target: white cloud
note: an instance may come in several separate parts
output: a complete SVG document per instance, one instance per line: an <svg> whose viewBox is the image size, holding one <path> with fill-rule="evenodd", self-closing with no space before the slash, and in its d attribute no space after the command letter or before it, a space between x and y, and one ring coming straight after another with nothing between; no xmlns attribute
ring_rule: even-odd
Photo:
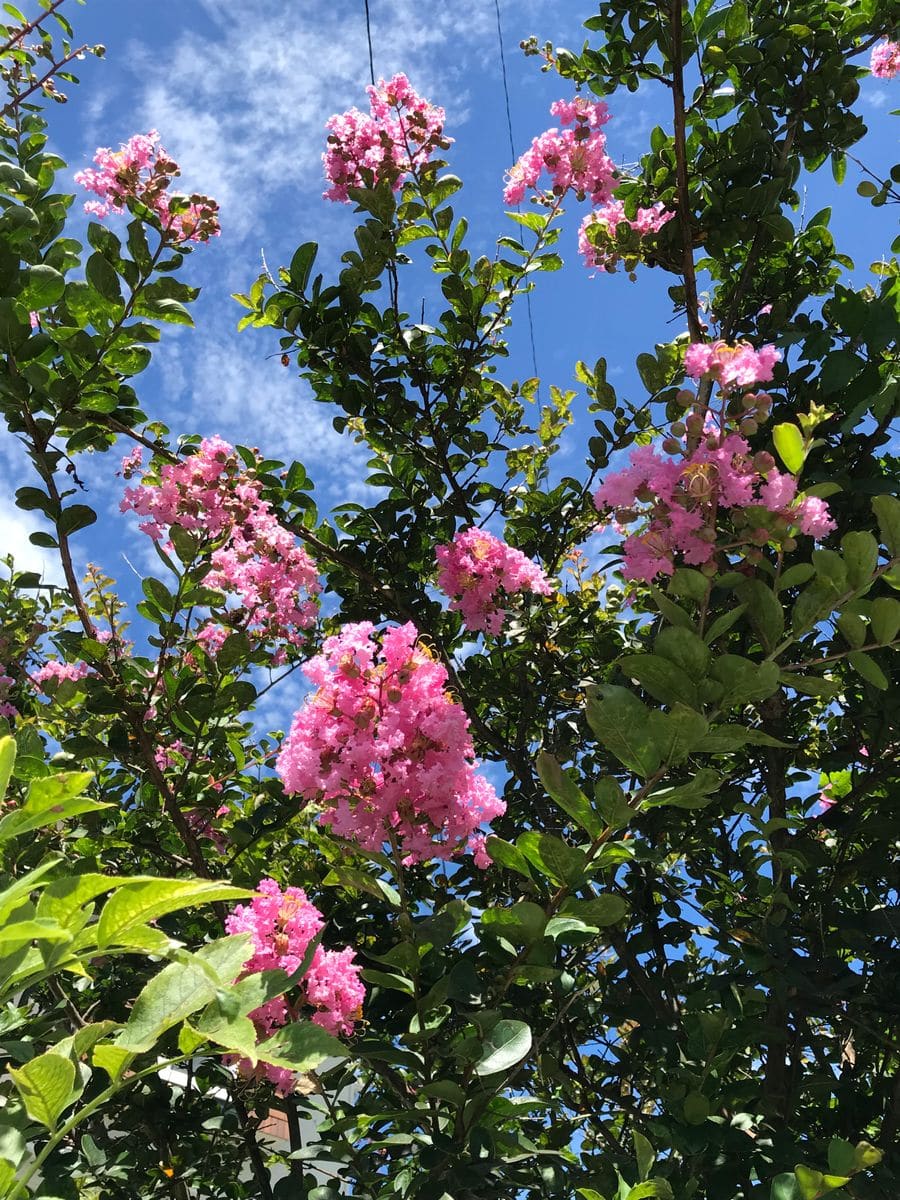
<svg viewBox="0 0 900 1200"><path fill-rule="evenodd" d="M59 561L54 551L41 549L30 543L29 535L41 527L38 520L31 521L26 513L21 513L7 497L0 497L0 558L12 555L16 571L35 572L42 577L43 582L61 585L63 581Z"/></svg>
<svg viewBox="0 0 900 1200"><path fill-rule="evenodd" d="M297 5L265 0L252 5L224 6L203 1L203 5L216 31L213 37L188 28L169 52L164 74L158 70L159 51L134 42L130 62L137 76L146 81L138 104L139 127L158 127L167 148L182 165L185 185L214 194L222 206L223 224L248 236L267 210L285 205L285 193L316 195L322 188L320 159L325 121L331 113L365 102L364 87L369 81L368 53L362 5ZM448 124L464 120L468 101L465 82L477 62L496 59L496 30L492 8L481 0L458 0L454 5L420 4L412 0L396 0L388 6L373 6L373 39L376 75L386 77L403 69L421 92L448 108Z"/></svg>
<svg viewBox="0 0 900 1200"><path fill-rule="evenodd" d="M332 425L333 409L312 399L308 386L298 379L295 367L284 368L277 357L265 356L273 341L248 333L245 340L198 331L193 337L171 344L160 357L162 388L173 433L200 432L222 435L226 440L259 447L265 456L304 463L317 485L316 497L320 506L362 497L366 455L347 435L337 434Z"/></svg>

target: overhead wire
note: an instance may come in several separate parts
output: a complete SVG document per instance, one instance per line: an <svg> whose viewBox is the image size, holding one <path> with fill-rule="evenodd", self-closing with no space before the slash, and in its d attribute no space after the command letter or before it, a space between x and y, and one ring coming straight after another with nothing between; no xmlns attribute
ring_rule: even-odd
<svg viewBox="0 0 900 1200"><path fill-rule="evenodd" d="M499 0L494 0L502 80L505 100L505 105L511 160L513 164L517 159L513 129L508 79L504 47L502 26ZM537 362L533 315L530 289L525 293L533 371L535 378L539 377ZM519 204L516 209L520 210Z"/></svg>

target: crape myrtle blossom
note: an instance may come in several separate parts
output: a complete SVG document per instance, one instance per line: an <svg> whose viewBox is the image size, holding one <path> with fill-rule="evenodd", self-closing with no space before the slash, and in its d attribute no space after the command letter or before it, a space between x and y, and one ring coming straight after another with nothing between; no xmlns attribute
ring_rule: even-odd
<svg viewBox="0 0 900 1200"><path fill-rule="evenodd" d="M336 833L368 850L381 850L387 842L398 849L404 864L449 858L467 850L477 856L478 865L486 865L479 826L506 811L493 788L477 771L466 712L447 692L447 671L418 640L417 629L410 623L389 628L377 638L371 622L345 625L339 634L325 640L322 653L303 668L317 690L299 710L278 757L277 768L287 791L324 806L320 819Z"/></svg>
<svg viewBox="0 0 900 1200"><path fill-rule="evenodd" d="M870 69L873 76L886 79L893 79L900 71L900 43L891 40L887 40L878 44L871 50Z"/></svg>
<svg viewBox="0 0 900 1200"><path fill-rule="evenodd" d="M677 557L690 567L711 568L719 549L746 548L751 559L769 541L790 549L796 532L820 539L836 528L824 501L815 496L798 496L796 478L778 471L770 453L753 453L745 435L756 431L758 421L767 418L771 396L749 393L742 398L730 397L729 402L741 412L739 432L729 429L727 412L716 419L710 410L693 412L686 421L672 425L672 435L663 442L664 458L649 444L633 450L629 465L607 477L593 497L597 509L612 518L620 534L639 524L623 543L623 574L626 579L648 581L674 572ZM769 377L778 352L769 345L757 351L743 343L733 347L717 341L707 346L693 345L688 348L685 373L696 378L712 375L728 395L735 389ZM719 540L721 520L727 516L731 524L723 546Z"/></svg>
<svg viewBox="0 0 900 1200"><path fill-rule="evenodd" d="M314 563L293 535L280 524L270 504L262 496L262 486L252 473L244 468L233 447L218 437L203 439L196 453L178 462L163 464L157 476L145 475L137 486L126 488L120 510L130 510L145 518L140 528L157 541L176 526L199 536L208 552L211 567L203 583L236 598L240 607L230 613L230 622L263 641L281 641L297 647L303 642L303 632L313 624L317 611L316 596L320 589ZM215 654L227 635L227 629L210 621L199 630L197 639L207 653ZM134 451L123 460L122 472L128 479L140 470L140 451ZM277 651L275 661L283 661L283 650Z"/></svg>
<svg viewBox="0 0 900 1200"><path fill-rule="evenodd" d="M325 176L331 186L323 193L325 198L337 202L349 202L349 188L362 188L387 181L395 192L401 186L404 176L424 166L436 149L445 149L453 141L443 135L445 111L416 94L405 74L397 74L389 81L381 79L377 85L367 87L370 110L368 115L354 107L342 114L333 116L325 123L328 131L327 147L322 156Z"/></svg>
<svg viewBox="0 0 900 1200"><path fill-rule="evenodd" d="M666 210L659 201L650 207L639 207L633 219L626 216L623 201L613 198L584 217L579 228L578 245L587 267L600 269L607 272L614 272L620 259L628 254L635 234L639 240L657 232L676 214ZM623 234L622 225L627 228Z"/></svg>
<svg viewBox="0 0 900 1200"><path fill-rule="evenodd" d="M0 717L11 720L19 716L19 712L9 700L10 689L14 686L14 679L10 676L6 674L6 669L4 665L0 663Z"/></svg>
<svg viewBox="0 0 900 1200"><path fill-rule="evenodd" d="M488 532L471 527L457 533L451 544L436 547L436 558L440 569L436 584L450 599L450 610L460 612L467 629L474 632L481 631L496 635L501 631L506 613L500 602L501 598L525 592L548 596L552 589L541 568L523 554Z"/></svg>
<svg viewBox="0 0 900 1200"><path fill-rule="evenodd" d="M751 386L756 382L766 382L772 379L774 364L781 360L781 354L774 345L764 345L757 351L747 343L741 342L732 345L720 340L708 343L693 343L687 347L685 355L685 375L698 380L705 376L709 377L719 384L723 391Z"/></svg>
<svg viewBox="0 0 900 1200"><path fill-rule="evenodd" d="M82 662L70 663L54 660L50 660L30 675L31 682L39 689L48 692L46 684L51 683L50 693L55 692L56 688L64 681L78 682L90 674L90 669L86 663Z"/></svg>
<svg viewBox="0 0 900 1200"><path fill-rule="evenodd" d="M85 212L102 219L112 213L122 213L131 199L155 212L168 237L172 242L205 241L220 233L217 202L206 196L198 194L187 196L168 193L169 185L180 173L180 169L160 145L158 131L152 130L146 134L135 134L115 152L106 146L98 148L94 156L95 168L87 168L74 174L75 181L101 198L85 203Z"/></svg>
<svg viewBox="0 0 900 1200"><path fill-rule="evenodd" d="M580 200L588 195L594 205L603 204L610 199L615 185L615 170L613 162L606 152L606 138L601 128L611 117L604 102L577 97L574 101L559 100L552 104L550 110L566 129L552 128L539 135L509 170L503 197L508 204L520 204L528 189L537 189L540 178L545 172L549 175L554 196L561 197L572 190Z"/></svg>
<svg viewBox="0 0 900 1200"><path fill-rule="evenodd" d="M322 914L309 900L302 889L290 886L282 890L273 879L262 879L258 886L258 894L248 905L239 905L225 920L228 934L250 933L252 955L246 960L241 977L278 968L293 976L299 970L310 944L325 926ZM296 986L299 996L295 1002L284 996L275 997L249 1013L261 1040L270 1037L275 1030L303 1017L305 1010L313 1010L312 1020L330 1033L350 1035L360 1017L366 992L359 976L361 971L352 948L334 951L317 946L305 973ZM243 1075L264 1074L284 1096L292 1092L296 1077L291 1070L263 1064L255 1071L249 1060L242 1059L237 1066Z"/></svg>

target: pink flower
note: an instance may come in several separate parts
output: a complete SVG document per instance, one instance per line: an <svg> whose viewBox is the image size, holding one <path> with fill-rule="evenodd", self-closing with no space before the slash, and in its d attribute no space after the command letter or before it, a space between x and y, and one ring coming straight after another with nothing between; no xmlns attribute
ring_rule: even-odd
<svg viewBox="0 0 900 1200"><path fill-rule="evenodd" d="M218 205L208 197L193 193L190 197L168 194L169 185L180 173L180 169L159 144L159 133L153 130L146 134L135 134L115 152L107 147L99 147L93 156L96 168L87 168L74 174L75 181L100 197L100 201L87 201L84 207L86 212L101 219L112 213L122 213L131 199L153 210L173 242L204 241L219 234Z"/></svg>
<svg viewBox="0 0 900 1200"><path fill-rule="evenodd" d="M445 149L452 141L443 135L445 112L417 95L404 74L397 74L390 81L380 80L377 86L367 88L370 106L368 115L355 108L329 118L325 126L329 132L327 148L322 157L325 175L331 186L323 193L326 199L341 202L349 201L349 188L361 188L386 180L396 192L400 187L404 176L424 166L436 149Z"/></svg>
<svg viewBox="0 0 900 1200"><path fill-rule="evenodd" d="M900 43L888 40L878 44L871 50L870 69L873 76L886 79L894 78L900 71Z"/></svg>
<svg viewBox="0 0 900 1200"><path fill-rule="evenodd" d="M551 105L551 113L559 117L564 126L575 126L561 130L549 129L534 139L531 146L508 171L504 200L511 205L520 203L528 189L536 189L541 175L546 171L550 177L553 194L559 198L571 190L581 199L587 194L595 205L604 203L611 197L615 181L615 167L605 150L606 138L600 127L609 120L608 110L604 102L594 102L581 97L571 101L560 100Z"/></svg>
<svg viewBox="0 0 900 1200"><path fill-rule="evenodd" d="M810 536L821 538L835 527L824 502L814 497L796 498L796 479L772 468L765 472L751 455L748 442L738 434L719 435L711 425L703 442L679 458L662 458L648 445L633 450L630 464L607 478L594 494L594 502L600 512L611 514L623 530L639 522L641 527L623 542L623 574L626 579L650 581L660 575L672 575L678 556L688 565L702 566L716 557L718 519L730 510L763 509ZM765 542L776 535L757 520L749 531L750 540ZM734 545L748 539L747 528L733 533Z"/></svg>
<svg viewBox="0 0 900 1200"><path fill-rule="evenodd" d="M247 905L240 905L225 920L228 934L250 933L251 953L245 963L241 977L278 968L293 976L300 968L311 942L325 926L322 914L308 899L302 889L287 887L283 893L273 879L262 879L258 886L259 894ZM351 1034L365 999L365 989L359 978L361 967L356 964L353 950L330 951L318 946L314 952L308 969L297 985L300 1005L315 1010L311 1019L331 1033ZM300 1015L296 1006L283 995L266 1002L249 1014L262 1040ZM282 1094L289 1094L296 1078L292 1071L264 1065L261 1071ZM241 1060L238 1066L247 1077L256 1073L248 1060Z"/></svg>
<svg viewBox="0 0 900 1200"><path fill-rule="evenodd" d="M40 314L34 310L29 313L29 322L32 330L36 329L40 327Z"/></svg>
<svg viewBox="0 0 900 1200"><path fill-rule="evenodd" d="M295 537L282 526L270 504L262 496L262 484L241 465L232 446L217 437L203 439L196 453L175 464L167 463L160 469L158 481L146 476L137 487L126 488L119 508L147 518L139 528L158 541L174 525L197 534L211 565L203 584L235 597L240 607L229 612L231 626L243 628L265 641L282 641L297 647L316 618L319 586L315 565ZM230 631L217 622L206 622L196 636L206 652L214 656ZM134 469L135 454L128 455L129 470Z"/></svg>
<svg viewBox="0 0 900 1200"><path fill-rule="evenodd" d="M625 239L629 231L641 238L657 233L675 214L666 210L659 201L650 208L640 207L633 219L626 216L623 202L613 198L587 215L580 224L578 243L587 267L594 267L613 273L621 257L620 237L622 225L626 226Z"/></svg>
<svg viewBox="0 0 900 1200"><path fill-rule="evenodd" d="M748 387L757 382L764 382L772 379L774 365L782 356L774 345L764 345L756 352L748 343L740 342L732 346L722 341L709 343L694 343L688 346L685 355L685 374L695 380L709 374L724 390L740 387Z"/></svg>
<svg viewBox="0 0 900 1200"><path fill-rule="evenodd" d="M440 569L436 585L451 599L450 610L461 612L466 626L471 631L485 631L495 635L500 633L506 613L498 602L499 598L525 592L548 596L552 589L541 568L520 552L488 532L471 527L456 534L451 544L436 547L436 557Z"/></svg>
<svg viewBox="0 0 900 1200"><path fill-rule="evenodd" d="M389 628L376 640L372 623L347 624L338 635L325 640L322 654L308 662L303 671L318 688L297 713L276 764L287 791L324 806L320 820L336 833L368 850L381 850L386 843L395 843L406 864L450 857L464 851L471 836L506 808L489 783L477 773L467 715L447 692L448 672L418 641L413 624Z"/></svg>
<svg viewBox="0 0 900 1200"><path fill-rule="evenodd" d="M52 682L51 695L61 683L67 680L74 682L78 682L90 674L90 669L85 662L70 663L50 660L30 675L31 682L37 687L46 692L45 683Z"/></svg>
<svg viewBox="0 0 900 1200"><path fill-rule="evenodd" d="M803 534L819 539L823 538L836 529L836 524L830 517L827 505L821 498L808 496L801 500L793 515Z"/></svg>
<svg viewBox="0 0 900 1200"><path fill-rule="evenodd" d="M6 668L0 664L0 716L8 720L12 720L19 716L19 712L9 700L9 694L10 690L14 685L14 679L5 673Z"/></svg>

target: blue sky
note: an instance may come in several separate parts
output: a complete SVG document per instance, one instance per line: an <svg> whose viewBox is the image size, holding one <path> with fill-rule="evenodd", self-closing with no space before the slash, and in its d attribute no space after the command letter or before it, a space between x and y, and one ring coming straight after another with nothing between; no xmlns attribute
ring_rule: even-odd
<svg viewBox="0 0 900 1200"><path fill-rule="evenodd" d="M216 195L222 205L223 236L191 256L183 276L204 289L195 309L196 330L167 328L151 369L136 381L145 409L181 432L213 433L259 447L273 457L301 459L316 481L320 508L360 495L365 456L331 429L331 412L310 400L305 385L277 362L274 339L255 331L234 332L240 312L229 294L247 289L264 257L272 269L287 261L300 241L319 241L325 269L336 269L340 254L352 241L353 211L321 200L323 125L329 114L363 102L368 70L363 0L292 3L274 0L91 0L69 12L80 40L106 44L106 60L80 63L81 86L70 90L69 104L50 111L51 143L70 165L65 185L99 145L116 145L133 133L155 127L182 168L183 186ZM493 0L370 0L376 74L405 70L419 91L447 108L451 167L466 183L454 206L469 217L475 248L489 252L497 235L511 232L503 216L502 177L510 158ZM637 354L677 335L665 293L670 277L645 269L635 285L621 275L591 277L578 261L574 230L582 213L573 205L560 246L567 268L541 278L532 302L538 369L546 382L573 387L573 362L608 357L612 381L636 400L643 395L632 365ZM534 0L500 0L517 152L551 122L547 106L568 88L518 49L528 35L579 49L590 4L539 4ZM808 212L833 202L837 239L857 262L856 282L889 243L895 227L891 208L874 210L854 192L860 176L851 164L844 187L835 193L827 167L809 183ZM609 153L622 165L636 162L655 123L668 126L667 95L662 88L613 98ZM108 458L91 463L84 472L102 523L81 541L86 556L125 541L127 525L117 513L119 486ZM864 79L861 110L873 131L857 154L877 171L895 158L887 111L898 102L889 83ZM42 555L26 544L26 519L17 517L3 495L22 482L23 461L9 439L0 443L0 467L10 483L0 494L0 523L22 563L39 563ZM513 379L533 374L523 309L512 338L513 355L503 372ZM573 429L566 470L580 474L582 422ZM127 571L126 562L106 555L103 565L115 576ZM144 549L131 545L132 560L141 566Z"/></svg>

